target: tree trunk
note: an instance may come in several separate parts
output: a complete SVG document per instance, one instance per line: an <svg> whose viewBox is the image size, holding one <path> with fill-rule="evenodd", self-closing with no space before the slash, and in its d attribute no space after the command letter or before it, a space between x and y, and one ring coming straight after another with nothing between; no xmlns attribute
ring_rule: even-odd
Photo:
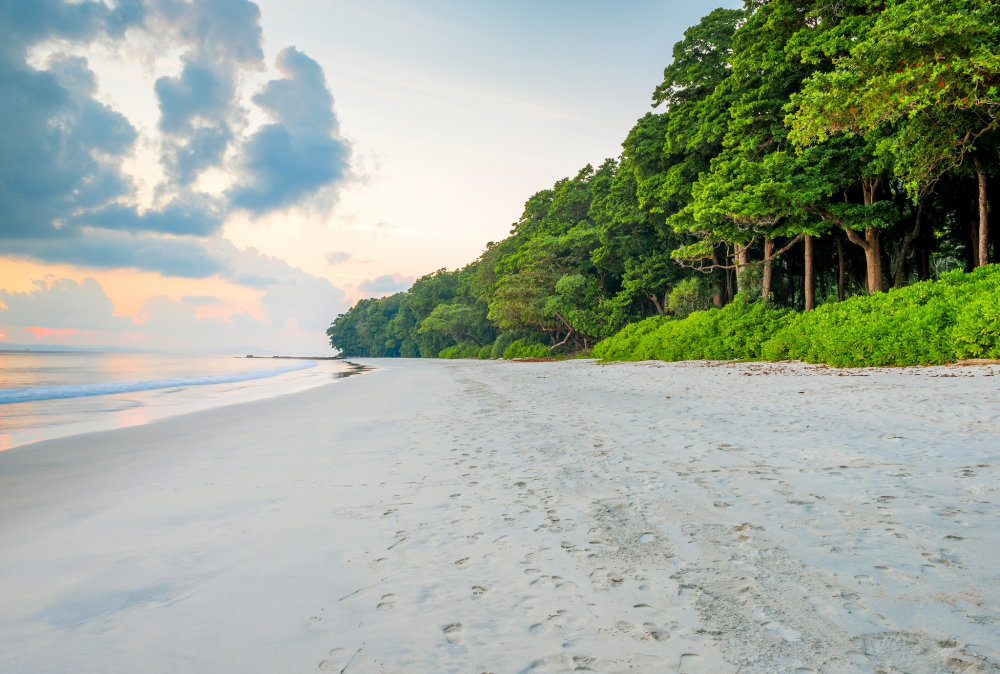
<svg viewBox="0 0 1000 674"><path fill-rule="evenodd" d="M737 292L745 294L748 289L744 287L745 285L745 271L750 263L749 252L749 247L738 244L734 244L736 253L735 260L736 260Z"/></svg>
<svg viewBox="0 0 1000 674"><path fill-rule="evenodd" d="M805 238L805 261L804 282L803 286L804 294L804 308L806 312L815 309L816 304L815 291L815 268L814 259L815 237L807 234Z"/></svg>
<svg viewBox="0 0 1000 674"><path fill-rule="evenodd" d="M867 288L870 295L883 290L880 230L876 227L867 227L865 231L865 237L862 239L859 233L847 228L843 228L849 240L858 245L864 250L866 258L867 274Z"/></svg>
<svg viewBox="0 0 1000 674"><path fill-rule="evenodd" d="M772 262L767 260L764 265L762 280L762 296L765 301L770 301L773 275ZM764 237L764 259L768 260L774 252L774 241L769 237Z"/></svg>
<svg viewBox="0 0 1000 674"><path fill-rule="evenodd" d="M979 221L977 249L978 257L978 266L986 266L988 263L988 212L987 189L986 173L982 166L978 153L974 153L973 156L975 168L978 179L978 199Z"/></svg>
<svg viewBox="0 0 1000 674"><path fill-rule="evenodd" d="M893 287L898 288L902 287L904 276L905 260L908 247L912 241L916 239L920 234L923 202L918 204L915 215L915 222L913 230L905 236L900 248L899 253L897 257L896 270Z"/></svg>
<svg viewBox="0 0 1000 674"><path fill-rule="evenodd" d="M839 235L835 235L835 239L838 258L838 298L842 303L845 299L845 264L842 240Z"/></svg>
<svg viewBox="0 0 1000 674"><path fill-rule="evenodd" d="M969 273L975 269L978 265L979 255L978 224L974 219L970 223L969 237L970 243L966 257L966 272Z"/></svg>
<svg viewBox="0 0 1000 674"><path fill-rule="evenodd" d="M861 247L865 251L867 271L867 287L869 294L884 291L882 270L880 230L876 227L867 226L863 240L858 232L842 226L842 228L850 241ZM864 178L861 182L865 206L873 205L882 176Z"/></svg>
<svg viewBox="0 0 1000 674"><path fill-rule="evenodd" d="M722 295L722 284L721 280L717 278L716 282L713 285L713 295L712 300L715 307L720 308L723 306ZM712 254L712 259L713 265L717 267L719 264L716 252L713 249Z"/></svg>
<svg viewBox="0 0 1000 674"><path fill-rule="evenodd" d="M660 303L658 297L654 294L650 294L649 298L653 303L657 311L660 316L665 316L665 311L664 307Z"/></svg>

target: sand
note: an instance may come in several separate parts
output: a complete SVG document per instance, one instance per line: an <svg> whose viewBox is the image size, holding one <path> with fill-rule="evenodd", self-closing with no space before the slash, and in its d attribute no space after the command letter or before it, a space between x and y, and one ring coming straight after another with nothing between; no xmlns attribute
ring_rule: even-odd
<svg viewBox="0 0 1000 674"><path fill-rule="evenodd" d="M44 442L0 454L0 672L470 672L1000 672L1000 481L1000 373L997 366L857 371L799 365L530 363L458 361L369 361L380 369L300 393L179 416L136 427Z"/></svg>

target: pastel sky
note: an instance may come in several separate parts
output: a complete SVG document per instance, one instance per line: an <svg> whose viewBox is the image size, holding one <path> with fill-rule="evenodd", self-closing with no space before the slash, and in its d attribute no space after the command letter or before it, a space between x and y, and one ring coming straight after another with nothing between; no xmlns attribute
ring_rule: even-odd
<svg viewBox="0 0 1000 674"><path fill-rule="evenodd" d="M611 1L339 0L0 0L0 335L0 343L109 346L168 351L331 353L323 330L358 299L397 292L432 270L462 266L476 258L487 242L505 237L528 196L585 166L616 155L633 121L649 110L650 96L684 30L717 6L740 6L734 1Z"/></svg>

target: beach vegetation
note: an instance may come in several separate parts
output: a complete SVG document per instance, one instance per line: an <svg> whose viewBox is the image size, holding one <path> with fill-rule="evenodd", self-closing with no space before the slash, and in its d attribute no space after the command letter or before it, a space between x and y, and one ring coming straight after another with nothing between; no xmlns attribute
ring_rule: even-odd
<svg viewBox="0 0 1000 674"><path fill-rule="evenodd" d="M684 33L652 94L652 106L625 136L620 155L588 166L531 196L505 239L488 243L479 258L460 270L443 269L421 278L405 293L361 301L334 321L328 332L332 345L347 355L398 357L570 357L584 352L607 358L791 358L842 365L936 363L995 354L997 290L990 265L998 261L991 203L1000 197L1000 0L747 0L743 9L716 9Z"/></svg>

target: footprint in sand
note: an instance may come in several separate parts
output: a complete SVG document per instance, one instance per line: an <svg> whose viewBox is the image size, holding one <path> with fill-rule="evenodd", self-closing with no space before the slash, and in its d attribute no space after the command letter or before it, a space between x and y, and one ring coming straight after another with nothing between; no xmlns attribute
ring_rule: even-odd
<svg viewBox="0 0 1000 674"><path fill-rule="evenodd" d="M806 596L805 599L812 607L816 612L823 613L829 611L831 607L822 598L814 596Z"/></svg>
<svg viewBox="0 0 1000 674"><path fill-rule="evenodd" d="M637 641L648 641L648 636L644 631L639 629L636 625L626 621L620 620L615 625L619 631L631 637Z"/></svg>
<svg viewBox="0 0 1000 674"><path fill-rule="evenodd" d="M381 601L377 606L378 610L388 611L396 608L396 595L392 593L387 594L382 596Z"/></svg>
<svg viewBox="0 0 1000 674"><path fill-rule="evenodd" d="M318 669L322 672L341 672L350 662L350 652L345 648L334 648L329 653L328 657L319 663Z"/></svg>
<svg viewBox="0 0 1000 674"><path fill-rule="evenodd" d="M442 630L445 635L448 642L453 644L458 643L461 639L460 633L464 630L462 623L451 623L442 628Z"/></svg>
<svg viewBox="0 0 1000 674"><path fill-rule="evenodd" d="M455 565L462 569L466 568L470 558L466 557L468 558L463 558L455 562Z"/></svg>
<svg viewBox="0 0 1000 674"><path fill-rule="evenodd" d="M668 640L670 637L669 633L654 623L648 622L642 625L655 641L662 642Z"/></svg>
<svg viewBox="0 0 1000 674"><path fill-rule="evenodd" d="M552 579L556 592L562 594L571 594L575 592L577 588L577 583L563 579L557 576L553 576Z"/></svg>
<svg viewBox="0 0 1000 674"><path fill-rule="evenodd" d="M489 590L486 587L478 585L474 585L472 588L473 595L478 596L485 594Z"/></svg>
<svg viewBox="0 0 1000 674"><path fill-rule="evenodd" d="M799 632L780 623L775 621L766 621L761 623L761 626L775 633L786 641L799 643L803 640Z"/></svg>
<svg viewBox="0 0 1000 674"><path fill-rule="evenodd" d="M700 674L705 672L701 654L692 653L681 654L678 672L681 674Z"/></svg>

